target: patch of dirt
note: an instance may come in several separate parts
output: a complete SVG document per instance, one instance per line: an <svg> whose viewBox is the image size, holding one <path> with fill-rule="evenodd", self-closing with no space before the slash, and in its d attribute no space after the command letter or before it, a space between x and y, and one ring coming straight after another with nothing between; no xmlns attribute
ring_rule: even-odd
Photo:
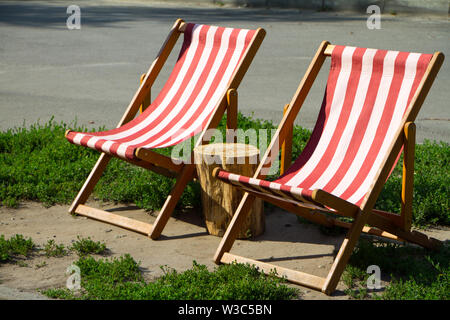
<svg viewBox="0 0 450 320"><path fill-rule="evenodd" d="M149 281L163 274L160 266L167 266L182 271L191 268L193 260L206 265L211 271L216 266L212 260L221 238L208 234L200 213L193 211L174 215L167 224L160 239L155 241L143 235L80 216L72 216L67 212L68 206L55 205L47 209L38 203L26 202L18 209L0 207L0 233L7 238L16 234L21 234L32 238L34 242L42 248L49 239L53 239L58 244L62 243L67 247L80 236L89 237L95 241L104 241L109 251L108 257L116 257L129 253L136 261L140 261L145 277ZM277 209L266 213L266 229L263 235L251 240L237 240L232 249L232 253L290 268L323 277L327 275L335 255L342 242L344 235L333 236L323 235L315 225L299 224L296 215ZM67 280L66 269L79 258L75 252L63 257L49 258L38 252L29 258L21 260L20 263L5 263L0 266L0 283L2 287L22 292L34 293L38 290L65 286ZM134 206L101 204L96 201L87 204L105 210L113 209L114 213L151 223L155 220L154 216ZM345 287L341 282L332 297L301 286L292 285L301 291L301 299L349 299L343 292ZM441 240L448 240L450 235L449 227L424 231L429 235ZM14 295L6 296L0 292L0 299L14 299Z"/></svg>

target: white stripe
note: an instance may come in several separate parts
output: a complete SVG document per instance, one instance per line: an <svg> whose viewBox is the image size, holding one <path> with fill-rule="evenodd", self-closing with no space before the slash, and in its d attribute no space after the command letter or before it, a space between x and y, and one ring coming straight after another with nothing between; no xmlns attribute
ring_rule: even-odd
<svg viewBox="0 0 450 320"><path fill-rule="evenodd" d="M102 145L101 149L103 149L101 150L107 153L110 153L110 149L114 142L112 141L107 141Z"/></svg>
<svg viewBox="0 0 450 320"><path fill-rule="evenodd" d="M95 149L95 143L99 140L101 139L99 138L94 136L90 138L87 143L87 147L89 147L93 149Z"/></svg>
<svg viewBox="0 0 450 320"><path fill-rule="evenodd" d="M276 183L270 182L269 186L271 190L278 194L279 195L283 198L285 198L289 199L289 197L280 190L281 186L280 184Z"/></svg>
<svg viewBox="0 0 450 320"><path fill-rule="evenodd" d="M122 144L119 149L123 150L125 148L129 145L134 145L142 143L149 139L156 134L164 130L173 118L178 115L188 99L192 93L203 71L212 50L214 41L214 37L217 27L211 27L207 32L205 48L204 48L198 64L192 76L180 97L177 103L166 117L150 130L135 139ZM173 96L165 98L164 102L167 101L166 105L170 104L168 98L172 99Z"/></svg>
<svg viewBox="0 0 450 320"><path fill-rule="evenodd" d="M158 146L158 148L166 147L183 140L191 135L202 123L213 110L219 101L224 95L234 71L239 61L242 52L245 46L245 39L249 30L240 30L237 38L236 47L224 73L224 74L207 105L202 112L190 126L189 128L182 130L183 126L189 119L203 100L215 75L218 68L223 61L216 59L213 72L210 73L211 77L209 83L202 88L201 96L199 95L196 100L183 119L176 124L172 129L167 132L160 138L148 145L148 147L156 146L164 139L171 137L171 140L163 144ZM173 134L178 133L177 136Z"/></svg>
<svg viewBox="0 0 450 320"><path fill-rule="evenodd" d="M232 181L239 182L239 179L240 175L238 175L230 173L227 178L228 180Z"/></svg>
<svg viewBox="0 0 450 320"><path fill-rule="evenodd" d="M160 137L146 146L153 147L175 135L176 136L185 132L182 129L184 124L189 121L192 116L197 110L201 104L210 88L215 76L217 75L217 71L219 68L227 51L229 43L229 40L232 29L226 28L222 34L221 47L220 47L214 62L206 80L202 88L198 94L194 101L182 118L168 130ZM188 95L185 100L180 102L183 106L189 97ZM207 62L207 58L205 58L205 63ZM192 131L188 133L188 135L193 132Z"/></svg>
<svg viewBox="0 0 450 320"><path fill-rule="evenodd" d="M392 80L392 76L394 69L394 65L398 52L392 51L388 51L384 59L383 66L383 73L378 90L377 95L371 115L360 146L347 172L341 181L331 193L339 197L351 184L360 170L362 165L373 142L384 108Z"/></svg>
<svg viewBox="0 0 450 320"><path fill-rule="evenodd" d="M81 144L81 140L84 136L85 135L81 133L77 133L73 139L73 143L76 144L80 145Z"/></svg>
<svg viewBox="0 0 450 320"><path fill-rule="evenodd" d="M290 192L292 196L293 197L304 202L306 201L302 195L303 188L292 187L290 191Z"/></svg>
<svg viewBox="0 0 450 320"><path fill-rule="evenodd" d="M261 180L252 178L250 178L248 183L253 187L257 189L261 192L266 193L267 191L267 190L260 186L260 184Z"/></svg>
<svg viewBox="0 0 450 320"><path fill-rule="evenodd" d="M368 191L388 151L388 149L393 141L396 133L400 130L399 126L403 117L404 112L407 107L407 102L414 80L417 64L420 54L409 54L406 61L405 73L396 103L393 115L389 125L389 127L384 140L373 165L366 178L358 189L348 200L349 201L354 203L360 200Z"/></svg>
<svg viewBox="0 0 450 320"><path fill-rule="evenodd" d="M326 125L318 143L312 155L309 160L298 173L291 178L286 184L290 186L299 186L301 182L305 180L315 168L321 159L327 149L336 127L345 97L348 81L350 75L352 62L352 56L355 49L354 47L345 47L342 54L341 61L341 70L338 77L331 107L330 114L327 120Z"/></svg>
<svg viewBox="0 0 450 320"><path fill-rule="evenodd" d="M343 132L333 157L328 166L322 173L320 177L310 188L312 190L325 187L339 168L346 155L350 143L354 134L354 131L366 98L368 88L372 75L373 58L377 50L371 49L367 49L362 58L362 67L358 85L354 100L346 126Z"/></svg>

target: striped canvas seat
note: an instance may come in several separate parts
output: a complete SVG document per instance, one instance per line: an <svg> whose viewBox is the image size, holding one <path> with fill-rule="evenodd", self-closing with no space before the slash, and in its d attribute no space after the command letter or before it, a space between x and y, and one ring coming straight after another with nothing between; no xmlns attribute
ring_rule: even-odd
<svg viewBox="0 0 450 320"><path fill-rule="evenodd" d="M121 127L108 131L91 133L69 132L66 137L71 143L87 147L126 159L135 159L135 149L140 147L149 148L162 148L172 146L189 138L202 131L212 116L216 107L223 97L233 77L237 67L257 30L236 29L188 23L184 33L184 41L176 64L167 82L159 94L147 109L137 117Z"/></svg>
<svg viewBox="0 0 450 320"><path fill-rule="evenodd" d="M359 48L344 46L335 46L331 55L331 66L324 98L317 122L307 145L300 156L286 172L273 182L250 178L223 171L218 172L219 178L255 193L266 193L271 196L296 201L312 201L312 190L320 189L356 205L361 204L367 192L371 191L371 185L401 125L403 117L424 75L432 56L431 54L424 54Z"/></svg>

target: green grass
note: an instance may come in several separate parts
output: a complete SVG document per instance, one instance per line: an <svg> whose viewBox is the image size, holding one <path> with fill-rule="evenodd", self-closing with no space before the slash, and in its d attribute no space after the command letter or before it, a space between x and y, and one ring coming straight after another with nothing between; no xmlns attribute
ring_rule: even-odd
<svg viewBox="0 0 450 320"><path fill-rule="evenodd" d="M115 300L119 299L128 300L214 300L218 299L257 300L291 299L296 298L298 294L297 290L286 286L282 280L272 275L267 276L259 272L255 267L241 264L223 265L218 267L212 272L207 269L205 265L198 264L194 261L192 268L180 273L172 269L163 266L164 275L152 282L145 282L138 264L130 255L126 254L118 258L96 260L91 257L80 258L75 264L81 269L81 291L77 292L66 289L50 289L42 292L52 298L94 300L100 299L105 300Z"/></svg>
<svg viewBox="0 0 450 320"><path fill-rule="evenodd" d="M107 250L105 242L94 241L89 237L85 238L78 236L76 241L74 241L71 247L66 247L62 244L57 244L53 239L49 239L42 247L36 245L31 238L26 239L23 235L17 234L6 239L4 235L0 235L0 262L9 262L17 260L20 257L29 257L32 252L37 252L41 251L46 257L61 257L67 255L72 251L76 252L81 258L90 254L104 254Z"/></svg>
<svg viewBox="0 0 450 320"><path fill-rule="evenodd" d="M77 235L77 240L73 243L70 249L74 251L81 257L91 254L102 254L106 252L106 244L103 242L98 241L94 241L89 237L85 238L78 236Z"/></svg>
<svg viewBox="0 0 450 320"><path fill-rule="evenodd" d="M71 251L76 251L79 255L78 260L73 263L81 269L81 291L74 291L64 288L49 289L42 292L51 298L92 300L103 299L145 300L228 299L263 300L268 299L292 299L298 297L298 290L284 285L285 281L274 276L274 274L266 275L259 272L255 267L240 264L222 265L210 271L203 265L197 264L194 260L192 268L180 273L166 266L162 267L163 275L152 282L145 282L140 265L128 253L117 258L105 258L95 259L89 254L102 254L106 249L106 245L101 242L96 242L89 238L82 238L78 236L72 247L66 249L63 245L59 245L52 239L48 240L41 251L48 257L59 257L67 254ZM37 247L31 238L26 239L23 235L18 234L7 239L0 234L0 263L14 262L18 257L28 257ZM48 261L43 261L35 266L36 270L48 265ZM24 261L17 261L22 266L29 266Z"/></svg>
<svg viewBox="0 0 450 320"><path fill-rule="evenodd" d="M82 185L99 156L98 152L90 149L70 144L64 137L64 131L70 127L65 124L58 124L51 120L43 125L35 124L28 128L11 129L0 133L0 202L2 206L16 207L24 200L38 201L48 206L58 203L66 204L71 202ZM450 156L450 144L427 141L416 147L416 155L413 212L413 225L421 227L435 224L450 225L449 203L450 173L448 169ZM174 180L128 164L118 159L112 159L94 191L94 197L99 200L135 204L139 207L151 211L159 210L174 184ZM401 160L386 184L376 205L377 209L400 213L401 176ZM190 182L178 203L177 209L196 207L200 204L200 188L198 183ZM238 114L238 128L245 131L249 129L275 129L273 122L258 120ZM297 157L303 149L310 135L310 131L295 125L293 143L293 160ZM172 148L157 150L166 155L171 155ZM218 128L224 132L225 126L225 118ZM72 124L72 130L87 131ZM274 179L276 173L267 179Z"/></svg>
<svg viewBox="0 0 450 320"><path fill-rule="evenodd" d="M31 253L35 247L35 245L31 238L25 239L21 234L17 234L7 239L3 236L5 235L0 235L0 263L12 261L19 257L23 256L24 257L28 257Z"/></svg>
<svg viewBox="0 0 450 320"><path fill-rule="evenodd" d="M221 265L210 271L203 265L193 262L193 267L183 272L179 272L166 266L162 267L163 275L151 282L145 281L140 266L128 253L117 258L105 258L95 259L89 254L105 251L104 243L93 241L89 238L78 238L76 243L81 244L83 254L73 263L81 269L81 291L74 291L64 288L56 288L43 291L49 297L63 299L77 299L88 300L105 299L146 300L195 299L212 300L216 299L263 300L267 299L274 300L299 298L299 290L286 286L285 280L276 277L274 272L269 275L264 275L254 266L241 264ZM450 300L450 247L447 243L437 251L429 251L416 246L405 246L390 242L364 238L358 242L341 279L346 287L345 293L355 299L412 300ZM17 234L7 239L0 234L0 263L10 262L27 265L18 258L28 257L37 247L31 238L26 239L23 235ZM377 265L381 271L381 277L386 286L379 291L371 291L366 285L369 274L365 272L370 265ZM47 257L57 257L65 251L64 246L56 244L53 240L48 240L43 249ZM44 261L35 268L46 267L48 262Z"/></svg>
<svg viewBox="0 0 450 320"><path fill-rule="evenodd" d="M439 251L433 252L414 246L404 246L392 243L372 240L360 239L358 244L350 259L342 278L346 288L345 293L356 299L369 298L369 294L375 299L398 300L429 300L433 299L444 300L450 300L450 246L444 245ZM382 279L389 280L389 284L379 293L367 289L366 284L369 276L366 272L368 265L376 265L380 267Z"/></svg>
<svg viewBox="0 0 450 320"><path fill-rule="evenodd" d="M67 250L63 244L57 244L53 239L49 239L45 245L43 249L44 252L47 257L61 257L67 255L69 250Z"/></svg>

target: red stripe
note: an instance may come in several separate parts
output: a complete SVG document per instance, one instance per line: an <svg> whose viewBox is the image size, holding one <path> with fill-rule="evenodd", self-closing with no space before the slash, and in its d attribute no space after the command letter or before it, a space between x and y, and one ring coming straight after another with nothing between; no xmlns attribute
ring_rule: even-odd
<svg viewBox="0 0 450 320"><path fill-rule="evenodd" d="M347 173L359 149L368 125L375 103L379 87L382 77L383 65L383 61L386 55L387 51L378 49L374 56L373 62L372 73L365 99L360 115L355 126L355 129L344 158L339 168L330 180L327 185L323 187L323 190L330 192L334 190Z"/></svg>
<svg viewBox="0 0 450 320"><path fill-rule="evenodd" d="M433 55L429 54L422 54L419 58L417 63L415 76L411 90L408 98L406 107L404 113L404 114L408 111L410 103L421 81L430 61ZM400 158L401 154L403 150L403 145L392 167L386 180L389 178L396 166Z"/></svg>
<svg viewBox="0 0 450 320"><path fill-rule="evenodd" d="M230 50L236 48L237 36L240 30L238 29L234 29L230 35L228 47L227 52L224 57L222 62L206 94L200 105L202 106L197 112L204 109L217 89L217 87L222 79L232 57L234 50ZM190 126L197 118L196 116L192 116L188 122L184 124L185 129L190 127ZM172 139L172 137L170 137L159 143L154 147L157 148L166 143ZM177 143L180 141L172 141L171 146ZM194 132L199 130L193 130Z"/></svg>
<svg viewBox="0 0 450 320"><path fill-rule="evenodd" d="M358 48L354 52L352 58L352 65L350 74L343 103L336 126L327 148L321 158L320 161L308 176L299 184L304 188L310 188L321 176L328 167L335 154L343 133L347 125L353 106L356 93L359 83L362 67L362 59L366 49Z"/></svg>
<svg viewBox="0 0 450 320"><path fill-rule="evenodd" d="M183 65L186 59L187 53L187 49L191 46L192 38L193 28L196 24L189 23L186 28L184 35L184 41L179 55L176 63L173 70L170 75L167 81L161 91L156 98L151 104L144 112L134 119L122 126L118 128L107 131L99 132L95 133L96 136L100 136L116 134L123 132L137 125L146 119L148 115L152 113L161 103L165 98L176 80ZM102 147L106 140L101 140L95 143L95 147L97 150L102 151ZM115 145L114 149L117 150L118 146ZM122 139L126 141L126 139ZM133 158L134 156L130 157Z"/></svg>
<svg viewBox="0 0 450 320"><path fill-rule="evenodd" d="M249 30L247 33L245 41L244 49L243 49L236 65L233 71L231 79L233 79L236 72L240 65L242 59L247 52L248 47L252 40L256 32L256 30ZM216 108L214 108L207 117L201 124L201 128L206 128L207 125L211 117L216 110ZM194 136L195 134L191 135ZM178 142L179 141L175 142L178 143Z"/></svg>
<svg viewBox="0 0 450 320"><path fill-rule="evenodd" d="M347 200L361 185L367 176L379 152L386 135L387 130L391 121L395 106L404 76L406 59L410 53L400 52L396 58L393 77L386 102L384 108L382 116L378 125L374 140L371 146L367 152L366 158L360 170L354 179L352 183L340 197Z"/></svg>
<svg viewBox="0 0 450 320"><path fill-rule="evenodd" d="M421 55L418 60L417 65L415 78L412 87L408 100L407 105L409 106L413 97L416 92L421 81L433 56L432 54L421 54Z"/></svg>
<svg viewBox="0 0 450 320"><path fill-rule="evenodd" d="M152 129L167 117L179 101L191 79L200 61L200 59L205 48L205 42L207 33L211 26L202 26L199 35L199 44L195 52L193 59L183 80L181 84L176 93L167 106L155 119L144 128L133 134L120 139L114 140L120 143L131 141L145 134ZM185 104L178 114L184 114L188 108ZM152 141L153 139L153 135L149 140ZM112 150L113 153L116 153L116 150ZM140 145L144 145L147 143L142 143ZM166 132L167 128L162 133Z"/></svg>
<svg viewBox="0 0 450 320"><path fill-rule="evenodd" d="M225 28L218 28L215 33L214 38L214 46L209 55L207 59L208 59L195 86L190 94L189 98L184 105L182 109L168 124L165 130L159 132L151 137L145 141L135 146L144 146L154 141L155 141L176 125L185 115L188 110L190 110L197 97L205 85L205 83L210 73L219 52L221 39ZM190 119L187 123L198 118L199 114L203 111L206 106L206 104L202 102L199 105L196 110L193 114ZM160 146L165 141L170 140L170 137L159 143Z"/></svg>
<svg viewBox="0 0 450 320"><path fill-rule="evenodd" d="M99 137L121 133L137 125L147 118L164 99L173 85L185 61L189 49L192 43L192 37L194 24L188 24L184 34L185 36L182 48L176 64L168 80L158 96L148 108L141 115L119 128L106 131L91 133L84 135L80 144L86 146L89 140L95 136ZM140 131L121 139L115 139L109 150L111 154L117 154L117 150L121 143L125 143L141 136L150 130L161 121L167 117L169 113L179 100L183 91L191 79L194 71L198 64L206 39L206 35L210 26L201 26L199 44L193 60L189 67L188 72L176 94L167 107L157 118ZM161 136L176 124L192 105L205 82L218 52L222 40L221 36L225 28L219 28L214 36L214 45L206 66L201 75L188 101L167 126L163 131L159 132L142 143L132 146L127 146L126 151L126 157L133 157L133 149L139 146L145 146ZM193 124L209 101L222 77L230 60L236 45L237 35L241 29L233 29L228 46L226 56L220 67L206 96L194 114L184 126L188 127ZM246 51L248 45L253 38L256 31L252 30L247 33L245 41L244 49L240 54L239 60L242 58ZM95 144L95 149L101 151L102 146L108 140L100 139ZM68 140L73 143L73 138L76 133L68 134ZM201 126L208 122L212 112L211 112ZM167 139L157 145L166 143L171 139Z"/></svg>

